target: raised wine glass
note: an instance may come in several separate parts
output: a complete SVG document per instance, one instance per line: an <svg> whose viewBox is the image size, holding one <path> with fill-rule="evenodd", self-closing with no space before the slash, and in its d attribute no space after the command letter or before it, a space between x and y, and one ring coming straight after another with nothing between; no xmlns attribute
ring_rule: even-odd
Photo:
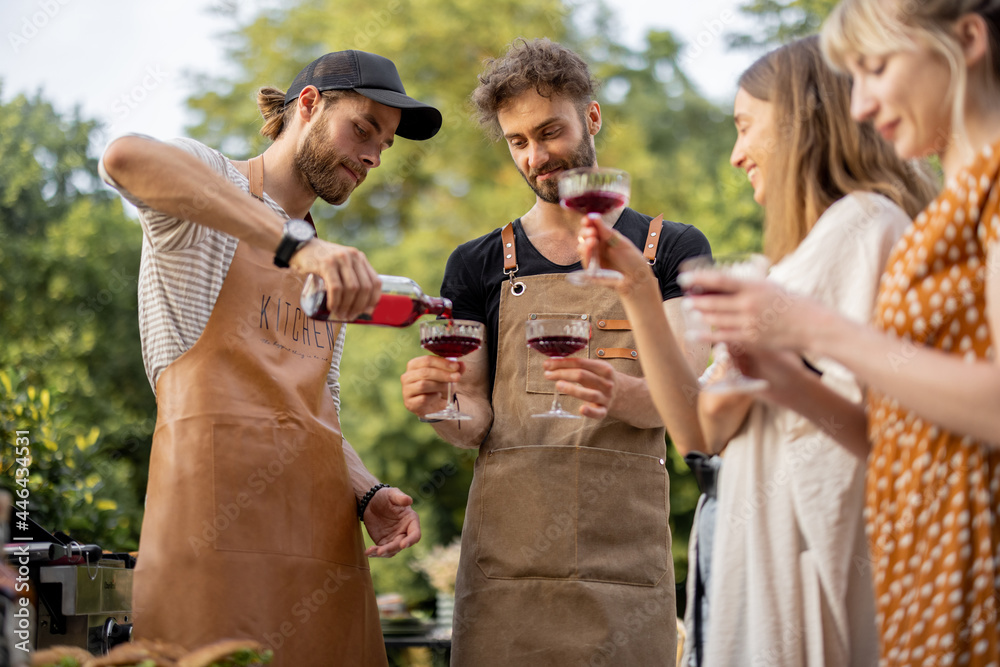
<svg viewBox="0 0 1000 667"><path fill-rule="evenodd" d="M678 283L688 295L717 293L691 286L691 275L696 272L719 272L736 279L755 280L766 278L770 262L764 255L753 253L743 253L716 257L706 256L695 257L684 260L679 267ZM750 393L767 389L769 385L766 380L748 377L741 372L734 362L725 343L718 343L712 347L713 361L698 380L701 390L710 393ZM710 328L697 310L693 308L689 298L682 305L686 330L686 339L697 342L700 334L709 332Z"/></svg>
<svg viewBox="0 0 1000 667"><path fill-rule="evenodd" d="M485 326L480 322L465 320L442 319L422 322L420 326L421 346L432 353L453 361L478 349L482 343ZM447 405L443 410L425 415L424 419L451 420L470 420L472 416L461 412L454 407L455 397L453 383L449 382L448 387Z"/></svg>
<svg viewBox="0 0 1000 667"><path fill-rule="evenodd" d="M630 178L627 172L616 169L589 167L568 170L559 177L558 186L561 205L589 217L594 216L599 218L604 214L627 205L630 195ZM567 280L576 285L591 285L596 284L614 287L622 281L623 277L620 272L602 268L595 253L590 259L585 269L568 274Z"/></svg>
<svg viewBox="0 0 1000 667"><path fill-rule="evenodd" d="M558 319L526 320L526 340L527 346L551 358L563 358L587 347L591 333L589 321L584 319L556 318ZM567 411L561 407L558 389L555 389L555 394L549 411L531 415L536 418L581 418L581 416Z"/></svg>

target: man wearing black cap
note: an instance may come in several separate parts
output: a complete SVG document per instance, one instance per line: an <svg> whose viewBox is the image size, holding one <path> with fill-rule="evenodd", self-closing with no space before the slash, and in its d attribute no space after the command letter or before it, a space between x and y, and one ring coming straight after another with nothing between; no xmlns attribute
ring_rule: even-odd
<svg viewBox="0 0 1000 667"><path fill-rule="evenodd" d="M329 310L347 320L373 308L380 294L377 274L360 251L316 238L308 211L317 197L332 204L344 203L397 136L418 140L431 139L442 125L439 111L406 95L393 62L371 53L345 51L325 55L304 68L287 92L262 87L257 98L272 146L249 161L234 161L191 139L167 143L132 135L115 140L104 153L100 169L105 180L138 207L144 238L139 285L140 326L147 374L157 397L158 415L134 588L134 632L137 637L168 640L193 648L224 637L259 639L275 651L275 665L385 665L386 658L366 556L391 556L420 539L419 522L407 494L382 484L370 474L340 432L338 368L344 340L342 325L305 319L297 304L303 280L311 272L326 280ZM376 545L366 551L357 518L361 518Z"/></svg>

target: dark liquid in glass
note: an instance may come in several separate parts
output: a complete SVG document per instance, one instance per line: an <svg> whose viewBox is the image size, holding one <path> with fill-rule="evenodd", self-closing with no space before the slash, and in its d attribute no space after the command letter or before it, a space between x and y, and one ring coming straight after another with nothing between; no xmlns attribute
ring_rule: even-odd
<svg viewBox="0 0 1000 667"><path fill-rule="evenodd" d="M700 295L717 295L730 294L730 292L719 290L708 289L698 286L695 286L682 290L685 295L699 296Z"/></svg>
<svg viewBox="0 0 1000 667"><path fill-rule="evenodd" d="M527 345L533 349L549 357L563 357L568 356L586 347L587 345L587 339L578 337L563 335L558 335L554 336L544 336L531 339L527 341Z"/></svg>
<svg viewBox="0 0 1000 667"><path fill-rule="evenodd" d="M564 198L561 203L566 207L584 214L591 213L603 214L615 208L624 206L626 202L625 196L621 193L601 191L589 191L575 196Z"/></svg>
<svg viewBox="0 0 1000 667"><path fill-rule="evenodd" d="M447 335L421 341L422 347L435 354L442 357L457 358L470 353L478 349L481 343L479 339L474 337L455 335Z"/></svg>

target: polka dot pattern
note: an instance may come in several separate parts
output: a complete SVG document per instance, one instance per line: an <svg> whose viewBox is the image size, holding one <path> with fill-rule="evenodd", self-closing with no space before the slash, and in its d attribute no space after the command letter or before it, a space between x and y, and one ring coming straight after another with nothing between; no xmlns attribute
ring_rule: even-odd
<svg viewBox="0 0 1000 667"><path fill-rule="evenodd" d="M878 625L882 644L880 665L968 665L972 667L1000 666L1000 451L927 423L888 397L872 391L869 397L870 433L873 444L868 471L865 512L873 562ZM943 193L918 216L894 249L881 282L875 317L877 326L906 341L958 355L970 363L993 358L992 338L987 325L985 291L988 246L1000 239L1000 151L986 148L971 166L947 183Z"/></svg>

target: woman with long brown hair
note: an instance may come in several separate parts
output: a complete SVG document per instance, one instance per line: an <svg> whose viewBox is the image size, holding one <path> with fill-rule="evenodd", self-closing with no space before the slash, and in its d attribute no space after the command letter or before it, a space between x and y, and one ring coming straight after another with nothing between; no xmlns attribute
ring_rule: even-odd
<svg viewBox="0 0 1000 667"><path fill-rule="evenodd" d="M870 384L867 412L843 411L819 394L816 403L840 421L866 424L871 440L843 442L867 462L866 509L883 665L999 665L1000 655L1000 374L994 342L1000 323L1000 0L844 0L823 27L823 49L833 63L853 76L852 116L886 137L901 158L938 156L947 186L914 220L891 255L881 282L872 327L847 321L812 300L782 294L772 284L698 277L699 285L732 294L698 297L699 308L716 328L713 338L736 343L747 338L743 327L759 318L776 298L787 302L756 342L835 359Z"/></svg>
<svg viewBox="0 0 1000 667"><path fill-rule="evenodd" d="M830 434L794 410L810 415L809 396L821 387L830 388L845 404L859 404L863 388L843 366L813 357L807 366L799 356L758 353L749 348L734 351L735 362L752 370L759 366L782 368L767 391L756 394L699 394L697 406L707 451L725 450L718 491L710 569L704 552L692 554L690 572L701 578L709 601L690 599L689 610L699 617L689 641L694 648L690 664L720 666L771 664L792 666L873 664L877 647L870 572L855 565L868 559L862 519L863 463L837 446ZM812 296L856 322L869 319L879 278L889 251L911 217L931 197L933 186L918 169L900 160L873 131L849 121L850 81L825 66L815 36L786 45L762 57L741 76L733 112L738 135L730 163L747 173L757 202L766 208L764 250L773 264L769 278L795 292ZM606 228L592 224L585 245L631 278L621 292L640 344L640 358L669 431L677 406L664 386L673 375L662 349L669 344L665 322L649 308L648 278L637 257ZM863 429L854 429L848 437L864 439Z"/></svg>

